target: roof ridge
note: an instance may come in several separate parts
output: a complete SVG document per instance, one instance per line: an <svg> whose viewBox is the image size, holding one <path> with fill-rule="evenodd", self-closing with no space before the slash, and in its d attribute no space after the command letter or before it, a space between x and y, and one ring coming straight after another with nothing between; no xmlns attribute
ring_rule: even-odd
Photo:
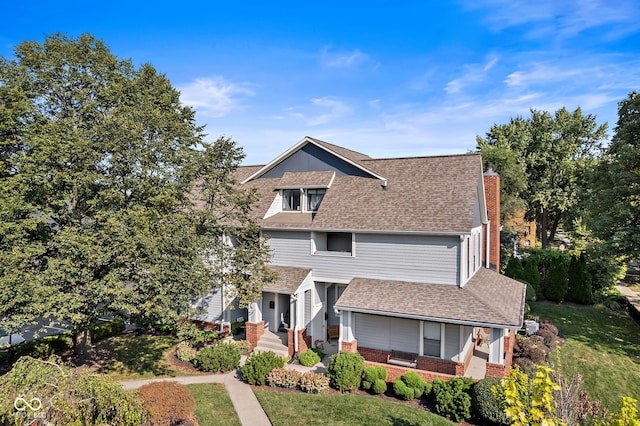
<svg viewBox="0 0 640 426"><path fill-rule="evenodd" d="M432 159L441 158L462 157L481 156L481 153L477 152L467 152L469 153L449 154L428 155L418 156L414 156L392 157L370 158L364 159L360 161L383 161L398 160L421 159Z"/></svg>
<svg viewBox="0 0 640 426"><path fill-rule="evenodd" d="M335 144L328 142L315 138L309 136L305 136L309 139L314 141L315 142L330 146L331 147L339 148L342 150L348 151L352 153L367 157L366 159L370 159L373 157L371 157L367 154L365 154L361 152ZM359 160L357 161L361 161L363 160Z"/></svg>

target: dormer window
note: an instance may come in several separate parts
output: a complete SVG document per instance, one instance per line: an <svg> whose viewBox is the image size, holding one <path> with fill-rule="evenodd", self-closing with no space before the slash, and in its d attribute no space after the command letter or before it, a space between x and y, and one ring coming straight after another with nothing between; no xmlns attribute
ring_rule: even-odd
<svg viewBox="0 0 640 426"><path fill-rule="evenodd" d="M306 191L307 195L307 211L317 211L324 196L327 189L309 189Z"/></svg>
<svg viewBox="0 0 640 426"><path fill-rule="evenodd" d="M287 189L283 191L283 211L301 211L301 190L297 189Z"/></svg>

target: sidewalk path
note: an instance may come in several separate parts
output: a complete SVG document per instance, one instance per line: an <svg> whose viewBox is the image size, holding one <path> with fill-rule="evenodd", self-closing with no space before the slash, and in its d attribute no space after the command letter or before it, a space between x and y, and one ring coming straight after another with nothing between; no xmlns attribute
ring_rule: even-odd
<svg viewBox="0 0 640 426"><path fill-rule="evenodd" d="M243 426L271 426L271 423L254 394L250 386L242 381L239 368L237 371L223 374L218 374L191 376L172 377L143 380L136 380L120 382L124 388L129 390L138 388L149 383L163 381L173 381L183 384L219 383L224 384L226 388L240 421Z"/></svg>

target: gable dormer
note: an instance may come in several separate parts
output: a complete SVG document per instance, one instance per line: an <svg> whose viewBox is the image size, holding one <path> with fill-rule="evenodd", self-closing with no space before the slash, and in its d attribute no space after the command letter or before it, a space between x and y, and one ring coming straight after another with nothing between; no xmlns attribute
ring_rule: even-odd
<svg viewBox="0 0 640 426"><path fill-rule="evenodd" d="M286 173L319 172L333 171L336 176L357 176L378 179L386 181L384 177L363 165L361 160L370 159L366 155L339 147L310 137L306 137L297 144L244 180L243 184L258 178L283 178Z"/></svg>

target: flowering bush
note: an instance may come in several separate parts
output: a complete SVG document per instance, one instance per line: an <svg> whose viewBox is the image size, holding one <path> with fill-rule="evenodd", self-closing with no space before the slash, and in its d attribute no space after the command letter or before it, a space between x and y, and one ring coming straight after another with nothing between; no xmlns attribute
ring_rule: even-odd
<svg viewBox="0 0 640 426"><path fill-rule="evenodd" d="M330 380L326 375L311 372L307 372L302 375L299 385L301 390L308 393L320 393L328 389Z"/></svg>
<svg viewBox="0 0 640 426"><path fill-rule="evenodd" d="M176 351L176 355L179 360L188 362L192 362L196 356L197 352L196 348L192 347L188 342L182 342L178 344Z"/></svg>
<svg viewBox="0 0 640 426"><path fill-rule="evenodd" d="M269 374L267 378L267 383L271 386L276 386L286 388L296 388L300 382L302 375L299 371L283 368L274 368Z"/></svg>

